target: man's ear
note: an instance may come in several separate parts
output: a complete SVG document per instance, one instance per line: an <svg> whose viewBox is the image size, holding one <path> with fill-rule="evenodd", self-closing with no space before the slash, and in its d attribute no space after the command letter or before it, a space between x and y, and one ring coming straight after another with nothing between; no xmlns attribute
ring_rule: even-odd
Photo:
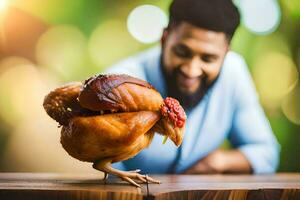
<svg viewBox="0 0 300 200"><path fill-rule="evenodd" d="M227 44L226 49L226 53L231 50L231 38L226 38L226 42Z"/></svg>
<svg viewBox="0 0 300 200"><path fill-rule="evenodd" d="M231 48L230 44L229 44L226 49L226 53L231 50Z"/></svg>
<svg viewBox="0 0 300 200"><path fill-rule="evenodd" d="M164 28L163 33L161 39L161 46L163 47L168 36L169 32L170 31L166 28Z"/></svg>

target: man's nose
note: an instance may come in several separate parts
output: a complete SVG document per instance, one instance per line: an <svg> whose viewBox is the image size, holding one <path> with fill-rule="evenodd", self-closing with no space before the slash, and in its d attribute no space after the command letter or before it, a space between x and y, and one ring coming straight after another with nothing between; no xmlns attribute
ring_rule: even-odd
<svg viewBox="0 0 300 200"><path fill-rule="evenodd" d="M181 67L181 71L187 76L190 78L193 78L201 76L203 73L202 64L203 66L203 64L198 57L194 56L196 57L194 57L188 62Z"/></svg>

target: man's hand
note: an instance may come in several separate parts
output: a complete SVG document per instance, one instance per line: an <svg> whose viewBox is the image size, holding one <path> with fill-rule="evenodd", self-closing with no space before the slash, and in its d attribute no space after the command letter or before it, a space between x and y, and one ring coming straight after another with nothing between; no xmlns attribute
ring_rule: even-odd
<svg viewBox="0 0 300 200"><path fill-rule="evenodd" d="M226 173L251 173L252 171L250 163L248 161L244 155L238 150L221 150L219 149L214 151L204 158L202 159L193 166L183 173L188 174L205 174Z"/></svg>

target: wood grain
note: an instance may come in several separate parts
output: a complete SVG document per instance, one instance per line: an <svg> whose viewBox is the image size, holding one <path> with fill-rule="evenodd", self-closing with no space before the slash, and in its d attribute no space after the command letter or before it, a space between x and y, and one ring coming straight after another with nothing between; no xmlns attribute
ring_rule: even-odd
<svg viewBox="0 0 300 200"><path fill-rule="evenodd" d="M45 173L41 174L31 173L0 173L0 200L13 199L22 199L29 200L41 199L45 200L66 199L92 199L122 199L126 200L133 199L204 199L228 199L232 200L241 199L245 200L290 199L300 199L300 174L253 175L174 175L152 176L162 181L162 184L149 184L149 189L148 194L146 184L139 188L134 187L112 176L105 182L101 180L101 175L83 174L51 174Z"/></svg>

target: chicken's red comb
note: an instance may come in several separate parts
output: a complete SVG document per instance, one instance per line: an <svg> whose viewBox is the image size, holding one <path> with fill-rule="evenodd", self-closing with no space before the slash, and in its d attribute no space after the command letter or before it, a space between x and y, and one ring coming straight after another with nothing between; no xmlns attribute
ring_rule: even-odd
<svg viewBox="0 0 300 200"><path fill-rule="evenodd" d="M187 118L184 110L180 104L176 99L169 97L167 97L164 101L164 103L161 108L161 114L166 117L170 117L168 118L173 122L174 126L181 128L184 126L186 119Z"/></svg>

